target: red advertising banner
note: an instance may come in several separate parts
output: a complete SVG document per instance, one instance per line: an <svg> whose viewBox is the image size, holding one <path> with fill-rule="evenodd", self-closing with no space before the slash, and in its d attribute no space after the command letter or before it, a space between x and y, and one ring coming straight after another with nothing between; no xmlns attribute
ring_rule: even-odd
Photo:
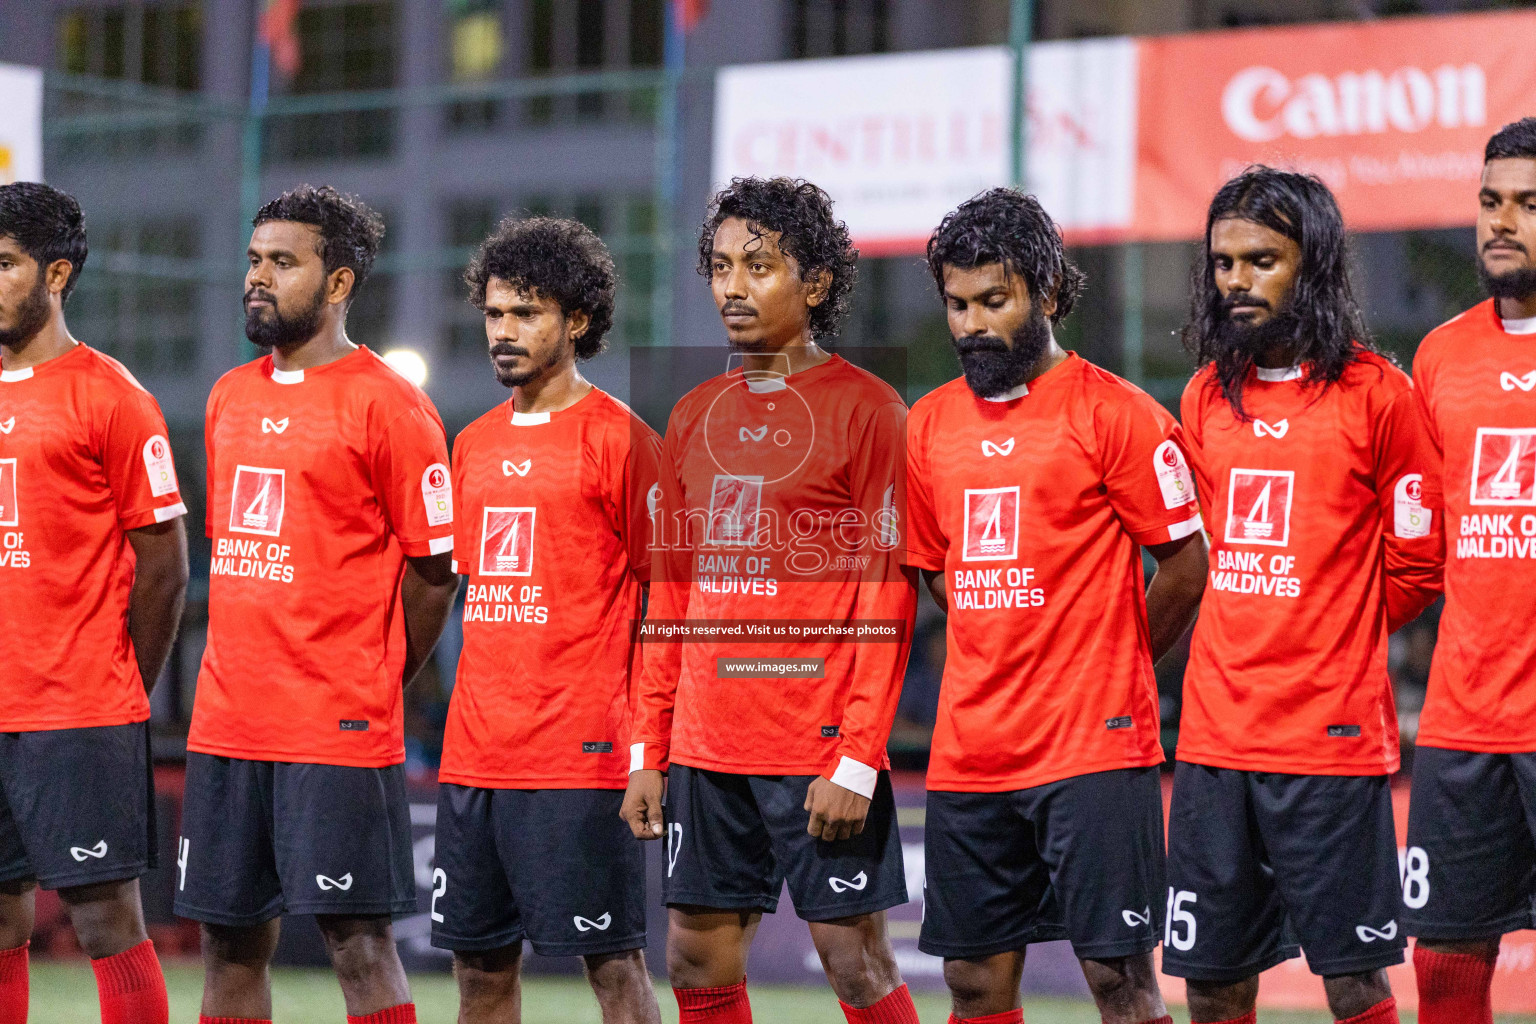
<svg viewBox="0 0 1536 1024"><path fill-rule="evenodd" d="M1208 202L1219 185L1252 162L1314 172L1334 190L1351 231L1381 231L1469 225L1474 222L1483 145L1500 126L1536 111L1536 12L1402 18L1363 23L1235 31L1139 39L1138 152L1133 237L1148 240L1199 238Z"/></svg>

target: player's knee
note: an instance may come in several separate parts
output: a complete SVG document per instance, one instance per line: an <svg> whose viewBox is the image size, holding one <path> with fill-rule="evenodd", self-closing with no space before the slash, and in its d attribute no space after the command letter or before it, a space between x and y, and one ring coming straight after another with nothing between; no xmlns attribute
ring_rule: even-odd
<svg viewBox="0 0 1536 1024"><path fill-rule="evenodd" d="M66 908L82 949L91 959L99 959L123 952L147 939L140 903L137 880L126 882L112 882L60 889L60 897Z"/></svg>
<svg viewBox="0 0 1536 1024"><path fill-rule="evenodd" d="M1226 1021L1240 1018L1255 1008L1258 989L1257 977L1232 983L1191 980L1186 981L1187 996L1192 1018L1198 1021Z"/></svg>
<svg viewBox="0 0 1536 1024"><path fill-rule="evenodd" d="M948 959L944 961L943 974L957 1011L963 1011L970 1016L1002 1012L1012 1008L1015 994L1010 988L1007 974L983 962L960 959Z"/></svg>
<svg viewBox="0 0 1536 1024"><path fill-rule="evenodd" d="M266 968L275 952L278 934L277 921L254 926L231 926L203 924L201 929L203 957L208 969L213 972L229 967L262 970Z"/></svg>
<svg viewBox="0 0 1536 1024"><path fill-rule="evenodd" d="M1150 954L1100 960L1085 958L1082 962L1085 978L1097 1002L1101 1005L1117 1005L1141 996L1157 994L1158 988Z"/></svg>
<svg viewBox="0 0 1536 1024"><path fill-rule="evenodd" d="M28 941L33 931L35 922L35 907L33 894L37 882L29 878L0 883L0 949L13 949Z"/></svg>
<svg viewBox="0 0 1536 1024"><path fill-rule="evenodd" d="M612 953L584 956L583 962L587 977L594 991L600 995L607 992L620 992L629 990L647 980L643 949Z"/></svg>
<svg viewBox="0 0 1536 1024"><path fill-rule="evenodd" d="M394 946L390 921L387 916L351 918L334 917L318 919L337 977L345 984L350 981L364 982L392 969L398 955Z"/></svg>
<svg viewBox="0 0 1536 1024"><path fill-rule="evenodd" d="M467 1007L486 1004L500 1005L516 996L520 982L521 948L514 948L481 953L454 953L454 972L462 1001Z"/></svg>
<svg viewBox="0 0 1536 1024"><path fill-rule="evenodd" d="M854 1006L869 1006L900 985L900 976L888 942L867 942L849 941L825 944L818 950L827 977L841 1000Z"/></svg>

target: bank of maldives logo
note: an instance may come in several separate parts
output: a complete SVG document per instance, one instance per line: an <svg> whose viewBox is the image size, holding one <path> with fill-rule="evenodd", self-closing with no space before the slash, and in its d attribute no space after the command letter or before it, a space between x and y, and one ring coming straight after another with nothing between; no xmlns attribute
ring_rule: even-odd
<svg viewBox="0 0 1536 1024"><path fill-rule="evenodd" d="M238 465L232 489L229 530L233 532L275 537L280 535L285 506L285 470L263 468Z"/></svg>
<svg viewBox="0 0 1536 1024"><path fill-rule="evenodd" d="M1536 429L1478 428L1472 462L1470 503L1476 505L1536 505Z"/></svg>
<svg viewBox="0 0 1536 1024"><path fill-rule="evenodd" d="M728 474L718 474L713 477L709 506L706 542L713 545L752 545L756 543L763 484L763 476L739 476Z"/></svg>
<svg viewBox="0 0 1536 1024"><path fill-rule="evenodd" d="M19 515L17 477L17 458L0 459L0 527L14 527L19 525Z"/></svg>
<svg viewBox="0 0 1536 1024"><path fill-rule="evenodd" d="M536 509L532 507L485 507L483 514L482 537L480 556L480 574L486 576L530 576L533 568Z"/></svg>
<svg viewBox="0 0 1536 1024"><path fill-rule="evenodd" d="M1248 469L1233 467L1230 474L1225 535L1225 542L1285 547L1288 543L1289 525L1294 485L1294 471Z"/></svg>
<svg viewBox="0 0 1536 1024"><path fill-rule="evenodd" d="M964 519L962 560L969 561L1010 560L1018 558L1019 486L984 489L967 489L964 494Z"/></svg>

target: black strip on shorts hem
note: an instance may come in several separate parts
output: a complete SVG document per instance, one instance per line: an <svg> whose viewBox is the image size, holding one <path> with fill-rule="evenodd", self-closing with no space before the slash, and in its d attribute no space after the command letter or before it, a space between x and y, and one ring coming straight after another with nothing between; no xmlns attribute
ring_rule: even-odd
<svg viewBox="0 0 1536 1024"><path fill-rule="evenodd" d="M1141 955L1150 952L1158 946L1160 940L1154 935L1141 938L1108 943L1101 943L1081 945L1073 944L1074 955L1080 960L1092 959L1099 960Z"/></svg>
<svg viewBox="0 0 1536 1024"><path fill-rule="evenodd" d="M1453 924L1422 922L1404 917L1404 930L1407 935L1429 941L1450 940L1485 939L1536 927L1536 914L1523 911L1494 922L1474 924L1461 923Z"/></svg>
<svg viewBox="0 0 1536 1024"><path fill-rule="evenodd" d="M646 944L646 934L642 932L626 937L616 937L600 943L561 942L547 943L529 939L530 943L535 953L541 956L595 956L623 952L645 948Z"/></svg>
<svg viewBox="0 0 1536 1024"><path fill-rule="evenodd" d="M1349 975L1370 972L1404 963L1406 944L1389 947L1373 954L1344 959L1321 962L1308 961L1309 970L1314 974L1320 976L1332 976Z"/></svg>
<svg viewBox="0 0 1536 1024"><path fill-rule="evenodd" d="M1049 926L1030 930L1016 937L983 944L955 944L931 942L919 937L918 947L920 952L948 959L974 959L1023 950L1029 945L1037 943L1064 940L1068 937L1064 927Z"/></svg>
<svg viewBox="0 0 1536 1024"><path fill-rule="evenodd" d="M493 951L515 946L520 946L526 936L520 931L491 937L469 938L442 935L435 931L430 935L430 943L434 948L445 949L453 952L472 953Z"/></svg>
<svg viewBox="0 0 1536 1024"><path fill-rule="evenodd" d="M1301 950L1300 945L1285 945L1276 952L1245 965L1231 966L1220 966L1205 964L1182 963L1165 950L1161 966L1162 973L1192 981L1221 984L1230 984L1256 976L1283 962L1300 956Z"/></svg>
<svg viewBox="0 0 1536 1024"><path fill-rule="evenodd" d="M42 889L51 891L66 888L141 878L148 870L147 861L140 861L103 867L95 871L82 872L59 876L36 876L39 885Z"/></svg>
<svg viewBox="0 0 1536 1024"><path fill-rule="evenodd" d="M234 914L205 910L185 904L178 900L173 907L173 913L178 917L206 924L239 928L258 926L281 917L285 911L280 902L262 910L249 914Z"/></svg>
<svg viewBox="0 0 1536 1024"><path fill-rule="evenodd" d="M736 911L745 910L754 910L766 913L775 913L779 902L778 897L723 897L718 895L699 892L672 892L665 895L664 904L669 907L688 906L696 906L711 909Z"/></svg>
<svg viewBox="0 0 1536 1024"><path fill-rule="evenodd" d="M803 920L810 922L823 922L881 912L910 902L904 886L900 891L873 896L866 900L856 904L802 908L797 905L795 909L796 915Z"/></svg>
<svg viewBox="0 0 1536 1024"><path fill-rule="evenodd" d="M348 904L317 901L287 903L285 914L321 915L343 917L382 916L400 917L413 915L418 912L418 904L414 897L408 901L385 901L349 903Z"/></svg>

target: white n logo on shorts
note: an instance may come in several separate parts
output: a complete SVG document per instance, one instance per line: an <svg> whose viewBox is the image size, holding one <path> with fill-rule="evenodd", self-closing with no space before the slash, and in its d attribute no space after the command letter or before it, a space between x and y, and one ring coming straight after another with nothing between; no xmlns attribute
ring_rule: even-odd
<svg viewBox="0 0 1536 1024"><path fill-rule="evenodd" d="M179 840L177 865L179 872L178 890L184 891L185 887L187 865L189 857L190 840L182 836Z"/></svg>
<svg viewBox="0 0 1536 1024"><path fill-rule="evenodd" d="M606 912L594 921L577 915L573 918L576 928L583 933L593 929L606 931L611 926L611 915Z"/></svg>
<svg viewBox="0 0 1536 1024"><path fill-rule="evenodd" d="M667 835L668 877L672 876L681 847L683 828L681 823L669 823Z"/></svg>
<svg viewBox="0 0 1536 1024"><path fill-rule="evenodd" d="M353 876L348 872L338 881L322 874L315 875L317 886L323 891L334 889L345 891L349 890L353 883Z"/></svg>
<svg viewBox="0 0 1536 1024"><path fill-rule="evenodd" d="M1122 911L1122 918L1128 927L1134 928L1140 925L1150 925L1150 907L1148 906L1140 914L1128 909Z"/></svg>
<svg viewBox="0 0 1536 1024"><path fill-rule="evenodd" d="M108 845L105 840L101 840L89 849L76 846L70 847L70 855L78 862L84 862L89 858L100 859L104 858L108 850Z"/></svg>
<svg viewBox="0 0 1536 1024"><path fill-rule="evenodd" d="M866 887L868 879L865 871L860 871L851 881L836 877L829 877L829 885L835 893L840 893L849 890L862 890Z"/></svg>
<svg viewBox="0 0 1536 1024"><path fill-rule="evenodd" d="M1362 943L1369 943L1378 939L1389 941L1393 940L1397 934L1397 923L1394 918L1380 929L1375 929L1368 926L1362 925L1356 927L1357 936Z"/></svg>

